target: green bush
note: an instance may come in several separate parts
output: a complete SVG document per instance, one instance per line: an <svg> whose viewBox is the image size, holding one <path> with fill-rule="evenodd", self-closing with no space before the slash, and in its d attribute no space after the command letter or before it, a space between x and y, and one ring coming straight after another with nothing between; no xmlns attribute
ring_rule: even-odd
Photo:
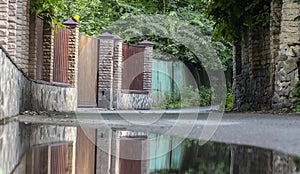
<svg viewBox="0 0 300 174"><path fill-rule="evenodd" d="M169 108L180 108L198 106L207 106L211 104L213 93L212 89L202 86L198 89L193 88L192 86L187 86L189 87L183 87L181 91L179 91L179 95L174 94L176 93L167 94L165 99L163 103L162 104L163 107L168 109Z"/></svg>
<svg viewBox="0 0 300 174"><path fill-rule="evenodd" d="M229 88L226 96L226 100L225 109L228 110L232 110L234 108L233 101L233 93L232 88Z"/></svg>

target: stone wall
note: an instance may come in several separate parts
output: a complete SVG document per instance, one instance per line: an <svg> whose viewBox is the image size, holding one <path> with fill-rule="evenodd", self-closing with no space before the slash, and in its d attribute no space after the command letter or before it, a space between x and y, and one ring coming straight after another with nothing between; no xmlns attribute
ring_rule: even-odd
<svg viewBox="0 0 300 174"><path fill-rule="evenodd" d="M2 119L6 117L13 116L18 114L26 109L30 108L30 81L27 79L25 77L7 57L8 56L4 53L2 49L0 49L0 119Z"/></svg>
<svg viewBox="0 0 300 174"><path fill-rule="evenodd" d="M270 31L268 27L264 27L257 31L253 31L249 29L242 33L242 40L243 44L235 47L234 52L234 86L233 85L235 109L239 110L246 110L250 109L255 110L268 109L271 105L271 99L273 95L273 62L271 58L270 43Z"/></svg>
<svg viewBox="0 0 300 174"><path fill-rule="evenodd" d="M299 57L299 53L300 47L294 44L299 42L299 21L294 21L294 18L299 15L299 5L292 0L283 0L281 4L274 4L281 7L280 12L281 16L278 17L276 22L279 23L276 25L280 26L280 32L277 37L278 37L279 47L276 51L277 55L275 61L275 88L273 100L273 108L277 110L280 109L290 109L291 105L291 101L293 94L294 87L298 80L298 71L296 63Z"/></svg>
<svg viewBox="0 0 300 174"><path fill-rule="evenodd" d="M150 93L140 93L136 92L129 93L131 92L120 91L118 94L118 109L133 109L140 110L151 109L151 97Z"/></svg>
<svg viewBox="0 0 300 174"><path fill-rule="evenodd" d="M256 110L273 109L277 110L282 109L291 109L291 100L295 84L298 80L297 73L298 71L296 63L299 57L300 46L298 46L299 38L299 21L294 21L295 17L299 15L299 5L292 0L284 0L280 1L275 1L270 4L271 14L270 13L271 19L269 25L256 31L252 31L248 29L243 32L242 37L243 45L236 45L234 49L234 83L233 87L235 108L238 110L245 110L249 109Z"/></svg>
<svg viewBox="0 0 300 174"><path fill-rule="evenodd" d="M112 109L110 108L119 109L150 109L151 107L152 76L152 69L153 45L151 42L145 41L139 43L144 49L144 69L143 90L147 94L141 93L138 91L132 91L128 94L127 92L123 93L122 86L122 78L123 54L122 49L123 43L121 38L117 36L114 36L109 33L105 33L100 36L99 52L98 83L98 107L103 108Z"/></svg>
<svg viewBox="0 0 300 174"><path fill-rule="evenodd" d="M41 84L33 81L27 78L22 71L20 71L8 56L3 50L3 47L0 51L0 113L0 119L16 115L25 110L36 110L59 111L75 111L77 107L77 88L74 88L66 86L59 86L56 84L51 83L47 84Z"/></svg>
<svg viewBox="0 0 300 174"><path fill-rule="evenodd" d="M114 46L114 36L108 33L104 33L100 38L99 59L99 64L98 69L99 67L98 74L99 74L98 81L98 107L103 108L112 108L113 82L113 66Z"/></svg>

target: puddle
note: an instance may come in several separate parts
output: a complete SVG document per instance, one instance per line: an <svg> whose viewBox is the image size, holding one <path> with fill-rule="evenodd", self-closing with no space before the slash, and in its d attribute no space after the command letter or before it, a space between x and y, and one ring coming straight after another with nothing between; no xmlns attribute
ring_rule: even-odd
<svg viewBox="0 0 300 174"><path fill-rule="evenodd" d="M254 147L220 143L208 142L203 145L200 141L190 139L186 139L165 135L161 135L149 132L139 132L122 129L66 127L67 126L51 125L27 124L14 122L0 126L1 137L0 135L0 174L12 173L29 174L90 174L94 173L137 174L214 174L259 174L296 173L300 171L300 158L292 156L271 150Z"/></svg>

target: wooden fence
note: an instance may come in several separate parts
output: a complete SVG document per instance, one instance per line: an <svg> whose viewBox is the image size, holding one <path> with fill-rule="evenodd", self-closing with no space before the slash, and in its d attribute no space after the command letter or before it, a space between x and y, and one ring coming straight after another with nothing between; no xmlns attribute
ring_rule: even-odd
<svg viewBox="0 0 300 174"><path fill-rule="evenodd" d="M123 55L124 61L123 59L122 79L122 89L127 90L143 90L144 69L144 48L143 46L133 45L123 44Z"/></svg>
<svg viewBox="0 0 300 174"><path fill-rule="evenodd" d="M56 28L57 32L54 37L54 53L53 72L53 81L57 82L68 83L68 66L69 46L69 29L67 28L62 28Z"/></svg>

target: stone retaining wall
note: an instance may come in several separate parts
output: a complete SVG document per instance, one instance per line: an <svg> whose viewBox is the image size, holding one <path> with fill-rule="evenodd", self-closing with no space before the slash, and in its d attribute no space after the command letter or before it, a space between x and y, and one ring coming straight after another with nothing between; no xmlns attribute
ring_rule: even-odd
<svg viewBox="0 0 300 174"><path fill-rule="evenodd" d="M45 84L40 84L33 81L27 78L15 65L3 50L4 49L0 49L0 111L0 119L16 115L25 110L36 110L59 111L75 111L77 107L77 88L73 88L65 86L55 86L51 83Z"/></svg>
<svg viewBox="0 0 300 174"><path fill-rule="evenodd" d="M151 96L149 93L145 94L133 93L123 92L119 91L118 94L118 105L117 103L118 108L116 109L133 109L142 110L151 109Z"/></svg>

